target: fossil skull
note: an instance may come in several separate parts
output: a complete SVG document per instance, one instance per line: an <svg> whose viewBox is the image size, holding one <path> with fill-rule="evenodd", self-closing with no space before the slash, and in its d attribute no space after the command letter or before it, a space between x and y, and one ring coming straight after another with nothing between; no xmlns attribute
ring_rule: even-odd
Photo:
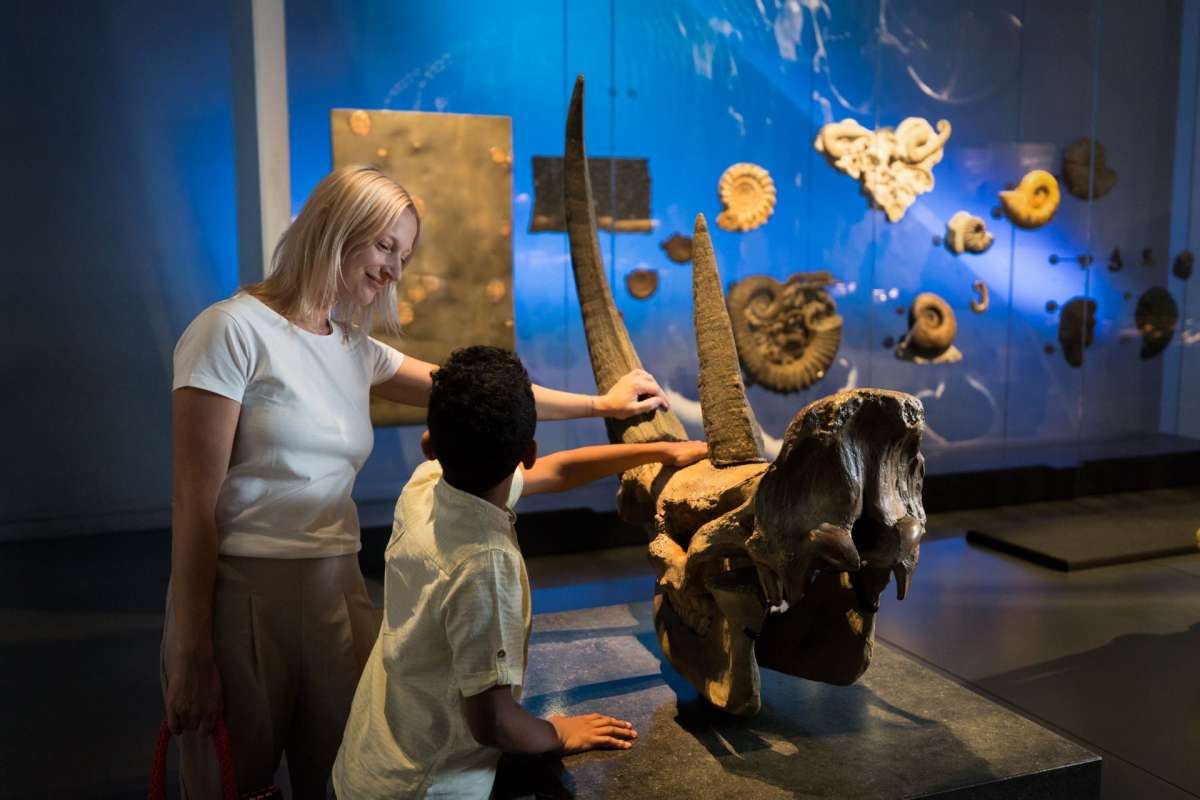
<svg viewBox="0 0 1200 800"><path fill-rule="evenodd" d="M747 401L731 327L705 219L697 215L693 241L694 314L700 365L699 387L709 459L681 469L649 464L623 473L618 503L623 519L644 526L650 534L649 555L658 576L653 612L659 643L670 662L711 703L733 714L752 714L761 707L758 665L815 680L844 685L855 681L870 664L878 599L894 575L901 600L908 591L926 521L920 498L925 466L919 450L924 411L918 399L898 392L864 389L840 392L804 406L789 425L779 457L770 465L762 458L757 424ZM566 122L565 205L572 261L589 350L598 388L605 392L625 372L642 366L613 301L600 254L583 134L583 78L577 80ZM686 431L672 412L662 410L635 419L606 422L613 442L684 440Z"/></svg>

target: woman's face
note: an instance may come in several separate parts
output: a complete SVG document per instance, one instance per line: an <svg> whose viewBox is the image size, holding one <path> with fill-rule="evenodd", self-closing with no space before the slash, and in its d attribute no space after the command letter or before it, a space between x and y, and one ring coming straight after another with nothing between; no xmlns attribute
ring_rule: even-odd
<svg viewBox="0 0 1200 800"><path fill-rule="evenodd" d="M369 244L351 252L344 261L342 268L342 299L360 306L366 306L373 302L380 291L384 290L389 283L400 279L403 264L411 254L418 231L418 225L414 214L406 210L395 223Z"/></svg>

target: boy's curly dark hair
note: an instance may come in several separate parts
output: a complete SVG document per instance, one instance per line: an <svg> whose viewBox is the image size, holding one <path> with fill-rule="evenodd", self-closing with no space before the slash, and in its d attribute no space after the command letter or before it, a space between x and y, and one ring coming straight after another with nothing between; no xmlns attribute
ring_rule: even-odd
<svg viewBox="0 0 1200 800"><path fill-rule="evenodd" d="M442 467L445 479L457 489L478 494L493 488L514 471L534 436L536 424L536 410L530 379L520 360L511 351L489 346L471 346L454 351L443 365L433 372L427 419L431 442Z"/></svg>

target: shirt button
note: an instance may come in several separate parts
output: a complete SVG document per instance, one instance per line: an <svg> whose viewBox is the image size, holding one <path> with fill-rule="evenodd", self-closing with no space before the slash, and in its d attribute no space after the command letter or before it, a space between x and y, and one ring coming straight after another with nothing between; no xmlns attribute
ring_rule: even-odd
<svg viewBox="0 0 1200 800"><path fill-rule="evenodd" d="M504 649L500 649L497 653L497 657L502 659L506 657L506 652Z"/></svg>

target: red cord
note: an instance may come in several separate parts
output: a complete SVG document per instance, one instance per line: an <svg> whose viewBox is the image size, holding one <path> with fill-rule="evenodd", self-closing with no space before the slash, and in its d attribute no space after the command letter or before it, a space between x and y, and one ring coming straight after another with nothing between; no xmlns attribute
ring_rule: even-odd
<svg viewBox="0 0 1200 800"><path fill-rule="evenodd" d="M215 747L220 767L224 800L238 800L238 792L231 748L227 730L222 719L217 718L212 733L212 740ZM167 753L171 732L168 724L165 720L160 724L150 778L149 800L166 800L166 769Z"/></svg>

